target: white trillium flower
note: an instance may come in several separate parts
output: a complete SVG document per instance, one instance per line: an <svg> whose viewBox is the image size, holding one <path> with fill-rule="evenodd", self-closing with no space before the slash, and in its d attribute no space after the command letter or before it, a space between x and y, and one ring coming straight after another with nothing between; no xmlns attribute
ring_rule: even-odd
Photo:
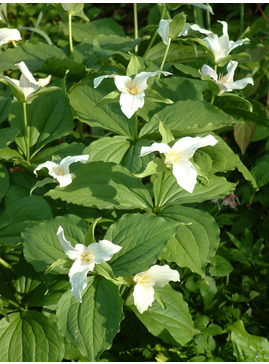
<svg viewBox="0 0 269 364"><path fill-rule="evenodd" d="M25 98L26 103L29 98L29 97L41 87L48 85L51 79L51 75L45 78L42 78L37 81L35 79L24 62L23 61L15 65L18 67L22 74L20 78L20 80L13 79L7 76L0 76L0 78L7 80L10 84L19 88L23 93Z"/></svg>
<svg viewBox="0 0 269 364"><path fill-rule="evenodd" d="M218 141L211 135L204 137L185 137L179 140L174 144L172 148L167 144L154 142L150 147L142 147L141 150L140 156L143 156L155 151L157 151L160 153L164 153L166 157L165 162L166 165L172 165L173 167L172 172L176 179L179 186L188 192L192 193L196 183L197 179L197 172L195 168L189 159L192 158L196 150L199 148L207 146L214 146Z"/></svg>
<svg viewBox="0 0 269 364"><path fill-rule="evenodd" d="M164 44L168 45L169 37L169 23L173 20L171 19L162 19L159 24L158 30L157 31L158 33L161 37ZM195 24L192 25L188 23L186 23L184 29L177 35L180 36L187 36L190 30L199 32L206 35L213 34L212 32L202 28Z"/></svg>
<svg viewBox="0 0 269 364"><path fill-rule="evenodd" d="M39 165L35 168L34 172L37 176L36 170L37 171L43 168L47 168L48 169L48 173L53 177L60 183L60 187L64 187L68 185L72 182L72 177L69 171L69 165L73 163L78 162L86 163L89 157L89 155L79 155L77 156L69 156L65 158L58 164L54 162L50 161L48 161Z"/></svg>
<svg viewBox="0 0 269 364"><path fill-rule="evenodd" d="M180 279L178 271L172 269L167 265L160 266L158 265L153 265L149 270L136 274L133 279L136 284L134 288L133 297L134 295L134 303L138 310L141 314L149 308L152 304L154 300L154 287L162 287L170 281L179 281Z"/></svg>
<svg viewBox="0 0 269 364"><path fill-rule="evenodd" d="M213 33L204 38L203 39L211 50L213 52L215 60L215 63L217 63L228 56L232 50L239 46L240 46L245 42L250 40L247 38L242 39L235 42L229 40L228 30L228 26L226 22L224 21L217 21L222 24L223 28L223 35L219 37L215 34Z"/></svg>
<svg viewBox="0 0 269 364"><path fill-rule="evenodd" d="M11 41L18 41L22 39L20 33L17 29L1 28L0 31L0 46L7 43Z"/></svg>
<svg viewBox="0 0 269 364"><path fill-rule="evenodd" d="M71 290L74 296L81 302L83 301L81 295L87 284L87 274L89 271L93 271L95 264L110 260L114 254L118 252L122 247L111 242L107 240L102 240L98 242L93 243L88 246L81 244L76 244L74 248L70 243L70 242L66 240L62 226L60 226L57 232L57 236L61 244L62 248L65 253L70 259L75 260L69 272L69 277L71 286Z"/></svg>
<svg viewBox="0 0 269 364"><path fill-rule="evenodd" d="M98 77L94 79L94 88L98 87L102 81L106 78L114 78L114 81L117 88L121 93L120 98L120 106L122 111L126 116L127 118L131 118L135 112L139 109L143 107L145 94L144 92L148 87L147 82L148 78L157 75L161 73L166 76L171 75L171 72L159 71L161 70L153 72L142 72L136 75L133 80L130 76L109 75L105 75Z"/></svg>
<svg viewBox="0 0 269 364"><path fill-rule="evenodd" d="M238 64L238 62L234 61L230 61L227 66L227 74L224 76L220 74L219 77L217 74L214 69L213 69L207 65L203 65L201 72L204 75L208 75L218 83L220 87L220 91L219 95L225 92L229 92L234 90L238 90L242 89L248 85L246 84L250 84L254 85L254 80L250 77L244 78L240 80L234 81L233 82L234 74L235 70Z"/></svg>

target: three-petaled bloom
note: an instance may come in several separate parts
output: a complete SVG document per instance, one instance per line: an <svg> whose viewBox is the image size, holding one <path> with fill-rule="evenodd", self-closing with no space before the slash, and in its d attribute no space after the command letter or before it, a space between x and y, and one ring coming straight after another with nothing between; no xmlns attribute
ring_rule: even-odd
<svg viewBox="0 0 269 364"><path fill-rule="evenodd" d="M220 61L228 56L232 50L239 46L240 46L245 42L250 40L247 38L242 39L235 42L229 40L228 30L228 26L226 22L224 21L217 21L222 24L223 28L223 35L219 37L215 34L213 33L208 35L208 37L202 39L206 42L206 43L208 47L212 51L214 55L215 63L219 63Z"/></svg>
<svg viewBox="0 0 269 364"><path fill-rule="evenodd" d="M7 43L11 41L18 41L22 39L20 33L17 29L1 28L0 31L0 46Z"/></svg>
<svg viewBox="0 0 269 364"><path fill-rule="evenodd" d="M199 148L207 146L214 146L218 141L211 135L204 137L185 137L179 140L174 144L172 148L167 144L154 142L150 147L142 147L141 150L140 156L143 156L152 152L157 151L160 153L164 153L166 157L165 162L166 165L172 165L173 167L172 173L175 177L179 186L188 192L192 193L196 183L197 179L197 172L195 168L189 159L192 158L196 150Z"/></svg>
<svg viewBox="0 0 269 364"><path fill-rule="evenodd" d="M46 168L48 169L48 173L53 177L60 183L60 187L64 187L68 185L72 182L72 177L69 171L69 165L72 163L79 162L86 163L89 158L89 155L79 155L77 156L69 156L65 158L58 164L54 162L50 161L48 161L39 165L35 168L34 173L37 175L36 171L42 169L42 168Z"/></svg>
<svg viewBox="0 0 269 364"><path fill-rule="evenodd" d="M160 266L158 265L153 265L149 270L136 274L133 279L136 283L133 294L134 298L134 303L141 314L149 308L152 304L154 300L154 287L162 287L170 281L179 281L180 279L178 271L172 269L167 265Z"/></svg>
<svg viewBox="0 0 269 364"><path fill-rule="evenodd" d="M40 87L43 87L49 84L51 79L51 75L45 78L38 79L38 81L36 81L32 74L29 70L25 63L23 61L15 65L18 67L22 74L21 75L20 80L13 79L7 76L0 76L0 80L6 80L8 84L9 84L14 87L17 88L19 93L23 92L23 102L27 102L32 94L37 91Z"/></svg>
<svg viewBox="0 0 269 364"><path fill-rule="evenodd" d="M118 252L122 247L111 242L107 240L102 240L98 242L93 243L88 246L81 244L76 244L74 248L70 243L70 242L66 240L62 226L60 226L57 232L57 236L61 244L62 248L65 253L70 259L75 260L69 272L69 278L71 286L71 290L74 296L82 303L82 298L81 296L82 292L87 285L87 274L89 271L93 271L95 264L110 260L114 254Z"/></svg>
<svg viewBox="0 0 269 364"><path fill-rule="evenodd" d="M117 88L121 93L120 98L120 106L122 111L126 116L127 118L131 118L134 113L139 109L143 107L145 94L144 92L148 87L147 82L148 78L157 75L161 73L168 77L172 73L159 70L154 72L142 72L136 75L133 80L130 76L109 75L105 75L98 77L94 79L94 88L98 87L102 81L106 78L114 78L114 81Z"/></svg>
<svg viewBox="0 0 269 364"><path fill-rule="evenodd" d="M203 65L201 72L204 75L208 75L218 83L220 87L220 91L219 95L225 92L230 92L230 91L242 89L248 85L246 84L252 84L253 86L254 82L251 77L244 78L240 80L234 81L233 80L235 70L238 64L238 62L234 61L230 61L227 66L227 74L224 76L220 74L219 77L217 74L214 69L213 69L207 65Z"/></svg>

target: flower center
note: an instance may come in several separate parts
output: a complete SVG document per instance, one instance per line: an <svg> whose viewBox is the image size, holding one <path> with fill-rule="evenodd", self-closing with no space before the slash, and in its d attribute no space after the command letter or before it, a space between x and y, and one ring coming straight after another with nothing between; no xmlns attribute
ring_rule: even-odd
<svg viewBox="0 0 269 364"><path fill-rule="evenodd" d="M136 95L140 93L139 87L132 82L134 81L128 80L126 84L127 88L126 88L129 93L133 95Z"/></svg>
<svg viewBox="0 0 269 364"><path fill-rule="evenodd" d="M94 258L92 254L90 253L86 253L82 252L81 255L80 259L84 260L83 261L88 263L93 261L93 257Z"/></svg>
<svg viewBox="0 0 269 364"><path fill-rule="evenodd" d="M228 75L225 75L224 77L224 75L220 73L217 81L219 83L224 83L228 81Z"/></svg>
<svg viewBox="0 0 269 364"><path fill-rule="evenodd" d="M145 273L139 274L141 275L136 276L135 280L137 283L144 284L151 283L150 277L151 279L152 277L144 272Z"/></svg>
<svg viewBox="0 0 269 364"><path fill-rule="evenodd" d="M56 175L60 176L64 176L66 174L66 170L65 167L58 164L57 164L56 168L55 166L53 170Z"/></svg>
<svg viewBox="0 0 269 364"><path fill-rule="evenodd" d="M165 164L173 164L177 162L178 160L182 158L179 154L180 153L176 153L173 149L172 147L169 153L166 157Z"/></svg>

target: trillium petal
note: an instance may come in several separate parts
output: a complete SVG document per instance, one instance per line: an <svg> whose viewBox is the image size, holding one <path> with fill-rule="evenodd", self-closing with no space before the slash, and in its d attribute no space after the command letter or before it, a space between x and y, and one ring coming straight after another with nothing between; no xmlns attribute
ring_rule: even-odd
<svg viewBox="0 0 269 364"><path fill-rule="evenodd" d="M247 85L248 84L254 85L254 82L252 78L250 77L248 77L246 78L232 82L227 82L223 83L223 85L226 89L226 91L239 90L245 88Z"/></svg>
<svg viewBox="0 0 269 364"><path fill-rule="evenodd" d="M42 169L42 168L46 168L48 169L48 173L54 177L55 178L56 178L56 174L53 171L55 167L56 169L57 165L57 164L51 161L48 161L39 165L35 168L34 172L36 175L36 171Z"/></svg>
<svg viewBox="0 0 269 364"><path fill-rule="evenodd" d="M51 79L51 75L47 76L49 77L43 78L38 79L37 84L38 82L39 87L44 87L48 85L50 83Z"/></svg>
<svg viewBox="0 0 269 364"><path fill-rule="evenodd" d="M171 19L162 19L159 24L158 30L157 31L158 33L161 37L164 44L168 45L169 37L169 23L173 20Z"/></svg>
<svg viewBox="0 0 269 364"><path fill-rule="evenodd" d="M179 281L180 279L178 271L172 269L167 265L160 266L158 265L154 265L146 272L145 273L146 275L151 276L150 280L153 284L153 285L158 287L162 287L168 283L170 281Z"/></svg>
<svg viewBox="0 0 269 364"><path fill-rule="evenodd" d="M148 88L147 81L149 77L152 77L162 73L165 77L166 76L172 75L172 73L159 70L158 71L152 72L142 72L136 75L133 81L133 83L137 86L141 93L141 91L143 91Z"/></svg>
<svg viewBox="0 0 269 364"><path fill-rule="evenodd" d="M57 236L61 244L62 248L64 252L70 259L74 260L80 257L81 253L80 251L71 245L69 241L66 240L62 226L59 226L57 233Z"/></svg>
<svg viewBox="0 0 269 364"><path fill-rule="evenodd" d="M127 92L128 94L128 89L129 89L133 82L132 78L128 76L121 76L117 75L114 77L114 81L117 88L120 92L126 93Z"/></svg>
<svg viewBox="0 0 269 364"><path fill-rule="evenodd" d="M223 28L222 31L223 35L229 39L228 30L228 26L227 22L223 21L218 21L220 20L216 21L221 24L222 24Z"/></svg>
<svg viewBox="0 0 269 364"><path fill-rule="evenodd" d="M7 43L11 41L18 41L22 39L19 31L16 29L3 28L1 29L0 30L0 46Z"/></svg>
<svg viewBox="0 0 269 364"><path fill-rule="evenodd" d="M231 41L230 44L230 51L231 51L239 46L240 46L245 42L249 41L249 39L248 38L244 38L244 39L236 41L236 42Z"/></svg>
<svg viewBox="0 0 269 364"><path fill-rule="evenodd" d="M227 66L227 73L226 78L227 82L233 82L234 73L236 68L237 68L238 62L234 61L230 61Z"/></svg>
<svg viewBox="0 0 269 364"><path fill-rule="evenodd" d="M197 172L195 168L189 160L185 159L180 159L180 161L173 164L173 174L175 177L179 186L185 190L191 193L192 193L196 183Z"/></svg>
<svg viewBox="0 0 269 364"><path fill-rule="evenodd" d="M74 296L81 302L82 302L82 296L81 298L82 291L86 288L87 284L87 275L88 271L93 270L94 266L94 263L86 263L82 260L80 259L76 259L69 271L69 277L71 286L71 290Z"/></svg>
<svg viewBox="0 0 269 364"><path fill-rule="evenodd" d="M30 71L29 70L25 63L23 61L21 62L16 64L14 64L18 67L22 74L29 82L38 86L38 84L37 82Z"/></svg>
<svg viewBox="0 0 269 364"><path fill-rule="evenodd" d="M111 242L107 240L102 240L97 243L93 243L88 246L87 248L89 252L93 255L93 262L95 263L99 263L110 260L115 253L116 253L123 248L122 247Z"/></svg>
<svg viewBox="0 0 269 364"><path fill-rule="evenodd" d="M154 290L151 284L143 284L137 283L134 288L133 294L134 298L134 303L138 310L141 314L149 308L152 304L154 300Z"/></svg>
<svg viewBox="0 0 269 364"><path fill-rule="evenodd" d="M33 83L28 80L24 75L21 75L20 79L20 83L19 86L24 94L27 101L27 98L39 89L39 85L37 83Z"/></svg>
<svg viewBox="0 0 269 364"><path fill-rule="evenodd" d="M187 36L189 31L189 30L196 31L200 32L201 34L210 35L208 34L213 34L212 31L210 31L206 29L204 29L195 24L192 25L188 23L187 22L183 30L183 31L180 32L178 36Z"/></svg>
<svg viewBox="0 0 269 364"><path fill-rule="evenodd" d="M134 95L127 93L121 93L120 98L120 106L122 111L126 116L129 120L138 109L143 107L144 103L144 96L145 96L144 92L141 92L140 94Z"/></svg>
<svg viewBox="0 0 269 364"><path fill-rule="evenodd" d="M63 175L58 175L54 173L53 174L51 173L52 176L59 182L59 186L62 187L64 187L72 183L72 177L70 173L68 172Z"/></svg>
<svg viewBox="0 0 269 364"><path fill-rule="evenodd" d="M79 155L77 156L68 156L63 159L60 163L60 166L62 166L67 170L69 170L69 165L76 162L86 163L89 158L89 155Z"/></svg>
<svg viewBox="0 0 269 364"><path fill-rule="evenodd" d="M207 65L204 64L201 69L201 73L204 75L208 75L213 79L217 82L218 76L214 69L213 69Z"/></svg>
<svg viewBox="0 0 269 364"><path fill-rule="evenodd" d="M142 147L141 149L140 156L144 156L152 152L158 151L160 153L164 153L165 155L169 154L169 153L171 149L168 145L169 144L162 143L158 143L156 142L151 145L152 146L146 147Z"/></svg>
<svg viewBox="0 0 269 364"><path fill-rule="evenodd" d="M186 137L182 138L173 145L172 149L183 158L190 159L194 154L197 149L202 147L209 146L207 145L213 146L218 142L216 138L215 138L211 135L209 135L205 137L196 137L194 138L190 137Z"/></svg>
<svg viewBox="0 0 269 364"><path fill-rule="evenodd" d="M15 86L20 87L20 81L15 79L13 79L7 76L4 76L0 75L0 79L4 79L6 80L11 84Z"/></svg>
<svg viewBox="0 0 269 364"><path fill-rule="evenodd" d="M113 78L116 76L113 74L111 75L106 75L100 76L96 78L93 80L94 84L94 88L97 88L103 80L103 79L108 78Z"/></svg>

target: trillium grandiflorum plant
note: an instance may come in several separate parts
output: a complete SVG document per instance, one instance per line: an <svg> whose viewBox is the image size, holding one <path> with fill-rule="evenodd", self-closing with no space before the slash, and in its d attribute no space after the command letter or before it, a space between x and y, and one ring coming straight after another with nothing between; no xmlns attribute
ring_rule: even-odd
<svg viewBox="0 0 269 364"><path fill-rule="evenodd" d="M50 83L51 78L50 74L48 77L39 79L36 81L32 74L29 70L25 63L23 61L15 65L18 67L22 74L21 75L20 80L13 79L7 76L0 76L0 80L8 85L13 90L17 91L15 95L17 97L18 94L23 96L20 97L20 101L27 103L31 95L37 91L40 87L44 87Z"/></svg>
<svg viewBox="0 0 269 364"><path fill-rule="evenodd" d="M48 169L48 173L53 177L60 183L60 187L64 187L68 185L72 182L72 177L69 171L69 165L73 163L78 162L86 163L89 157L88 155L80 155L76 156L69 156L65 158L58 164L54 162L50 161L48 161L39 165L35 168L34 172L37 176L37 171L43 168L47 168Z"/></svg>
<svg viewBox="0 0 269 364"><path fill-rule="evenodd" d="M16 29L3 28L1 29L0 30L0 46L7 43L11 41L18 41L22 39L19 31Z"/></svg>
<svg viewBox="0 0 269 364"><path fill-rule="evenodd" d="M120 98L120 106L122 111L126 116L127 118L131 118L135 112L139 109L143 107L145 94L144 92L148 87L147 82L148 78L163 73L166 77L172 73L159 70L154 72L142 72L136 75L133 80L130 76L110 75L105 75L98 77L94 79L94 88L98 87L102 81L106 78L114 78L114 81L117 88L121 93Z"/></svg>
<svg viewBox="0 0 269 364"><path fill-rule="evenodd" d="M220 87L220 93L218 94L221 94L225 92L229 92L235 90L239 90L244 88L249 84L254 85L254 80L250 77L244 78L240 80L233 81L234 75L235 70L238 64L238 62L234 61L230 61L227 66L227 74L224 76L220 74L219 77L217 74L214 69L213 69L207 65L203 65L201 72L204 75L208 75L218 83Z"/></svg>
<svg viewBox="0 0 269 364"><path fill-rule="evenodd" d="M87 274L89 271L93 271L95 264L110 260L114 254L118 252L122 247L111 242L107 240L102 240L98 242L91 243L88 247L82 244L76 244L74 248L65 238L63 229L60 225L57 232L57 236L61 244L62 248L65 253L70 259L75 260L69 272L69 277L71 286L71 290L74 296L82 303L82 299L81 295L83 290L87 285Z"/></svg>
<svg viewBox="0 0 269 364"><path fill-rule="evenodd" d="M178 271L172 269L167 265L160 266L158 265L154 265L147 271L136 274L133 279L136 284L134 288L133 294L134 298L134 303L141 314L149 308L152 304L154 300L154 287L162 287L166 285L170 281L179 281L180 279Z"/></svg>
<svg viewBox="0 0 269 364"><path fill-rule="evenodd" d="M174 144L172 148L167 144L154 142L150 147L142 147L141 150L140 156L144 156L152 152L157 151L166 155L165 164L167 165L172 165L173 167L172 172L176 179L179 186L188 192L192 193L196 183L197 179L197 172L195 168L189 159L192 158L196 150L199 148L207 146L214 146L218 141L211 135L204 137L185 137L179 140Z"/></svg>

